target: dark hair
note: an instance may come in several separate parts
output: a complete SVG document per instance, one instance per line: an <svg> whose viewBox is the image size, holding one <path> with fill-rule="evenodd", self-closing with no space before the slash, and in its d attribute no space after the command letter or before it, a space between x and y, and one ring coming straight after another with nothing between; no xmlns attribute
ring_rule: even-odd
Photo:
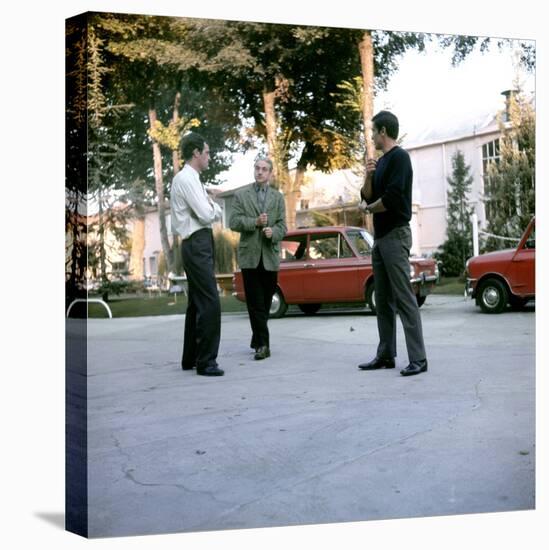
<svg viewBox="0 0 549 550"><path fill-rule="evenodd" d="M194 132L190 132L182 138L181 146L183 159L186 161L192 159L194 150L198 149L201 154L206 143L204 138L199 134Z"/></svg>
<svg viewBox="0 0 549 550"><path fill-rule="evenodd" d="M399 130L399 124L398 119L395 115L388 111L380 111L371 119L378 132L384 127L388 136L395 140L398 138Z"/></svg>

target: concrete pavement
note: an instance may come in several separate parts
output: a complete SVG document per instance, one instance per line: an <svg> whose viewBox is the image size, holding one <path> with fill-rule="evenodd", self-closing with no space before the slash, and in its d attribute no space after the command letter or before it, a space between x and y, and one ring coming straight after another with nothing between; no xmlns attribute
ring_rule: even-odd
<svg viewBox="0 0 549 550"><path fill-rule="evenodd" d="M252 359L248 318L245 314L224 314L219 364L227 373L221 378L202 377L179 369L184 316L88 320L89 533L93 537L292 525L530 509L534 508L535 318L534 308L492 316L481 314L471 301L449 296L430 296L422 310L430 372L406 379L397 372L407 364L404 337L399 323L397 370L360 372L356 365L373 357L377 346L376 316L362 312L330 312L307 317L299 313L270 322L272 358L258 362Z"/></svg>

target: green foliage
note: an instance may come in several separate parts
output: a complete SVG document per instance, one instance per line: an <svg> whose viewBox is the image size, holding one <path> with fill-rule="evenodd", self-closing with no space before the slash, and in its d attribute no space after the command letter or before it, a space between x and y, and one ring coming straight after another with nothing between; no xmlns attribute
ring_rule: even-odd
<svg viewBox="0 0 549 550"><path fill-rule="evenodd" d="M364 99L364 92L363 77L358 76L350 80L345 80L338 84L337 85L338 92L335 92L331 94L336 100L336 106L339 107L344 108L357 113L361 113Z"/></svg>
<svg viewBox="0 0 549 550"><path fill-rule="evenodd" d="M148 134L151 138L172 151L177 151L180 149L181 139L182 135L187 131L200 126L200 121L195 118L188 120L180 117L177 122L171 121L167 127L162 122L157 120L153 128L148 130Z"/></svg>
<svg viewBox="0 0 549 550"><path fill-rule="evenodd" d="M101 295L103 300L108 303L109 299L109 295L113 294L118 296L123 293L128 293L137 292L138 288L137 284L135 282L127 281L112 281L106 280L101 283L95 292Z"/></svg>
<svg viewBox="0 0 549 550"><path fill-rule="evenodd" d="M465 162L465 157L459 149L452 158L452 175L447 178L449 189L447 194L448 200L448 233L459 233L467 237L472 234L471 221L471 217L473 213L473 208L468 205L468 196L471 191L471 186L473 182L473 178L470 174L470 167Z"/></svg>
<svg viewBox="0 0 549 550"><path fill-rule="evenodd" d="M215 272L221 274L232 273L236 268L236 252L238 240L237 234L227 229L215 228L214 233L215 261Z"/></svg>
<svg viewBox="0 0 549 550"><path fill-rule="evenodd" d="M181 240L179 236L175 236L172 245L172 255L174 264L173 269L174 273L179 276L183 274L184 270L184 266L181 251Z"/></svg>
<svg viewBox="0 0 549 550"><path fill-rule="evenodd" d="M500 125L502 136L499 143L500 159L489 166L487 177L485 181L485 200L489 205L488 232L502 237L519 238L535 213L535 111L532 103L523 93L517 83L517 92L510 96L510 121L506 125L500 118ZM509 247L508 242L490 237L485 244L484 250L493 250Z"/></svg>
<svg viewBox="0 0 549 550"><path fill-rule="evenodd" d="M219 173L228 167L230 160L229 152L233 151L239 136L239 111L231 97L221 95L219 90L223 83L215 83L207 73L198 70L208 65L210 59L200 44L200 36L190 34L188 20L178 18L124 14L96 13L90 17L90 26L102 42L104 63L108 70L103 76L103 85L108 104L131 105L131 109L123 113L115 124L119 139L130 152L128 160L123 166L125 182L139 181L144 183L141 201L152 206L156 201L156 194L151 143L152 138L161 144L164 190L169 197L169 184L173 176L172 152L179 149L180 133L199 124L201 133L210 144L211 156L210 168L203 174L203 180L215 184ZM158 123L151 133L149 125L149 109L155 109ZM174 122L174 99L179 91L181 95L178 120Z"/></svg>
<svg viewBox="0 0 549 550"><path fill-rule="evenodd" d="M97 215L89 216L88 233L95 238L88 239L88 256L90 264L95 271L99 273L104 284L108 283L107 271L108 267L108 239L111 235L121 246L125 245L128 239L126 224L128 217L128 209L117 206L120 196L119 190L125 186L121 177L119 162L128 152L119 145L119 136L114 129L118 116L130 106L116 106L110 105L104 90L104 77L110 71L105 67L104 54L104 43L91 26L88 32L88 59L87 63L88 83L88 147L87 154L88 176L88 197L97 207Z"/></svg>
<svg viewBox="0 0 549 550"><path fill-rule="evenodd" d="M159 278L162 278L167 275L167 264L165 256L163 252L160 252L158 260L157 274Z"/></svg>
<svg viewBox="0 0 549 550"><path fill-rule="evenodd" d="M312 213L313 222L315 227L320 227L333 226L338 225L336 219L332 216L328 214L312 210L311 215Z"/></svg>
<svg viewBox="0 0 549 550"><path fill-rule="evenodd" d="M452 158L452 175L447 178L449 186L447 195L448 199L447 214L447 239L433 256L440 262L440 270L443 275L449 277L462 275L465 268L465 262L473 253L471 217L474 209L468 205L468 199L473 178L470 174L470 167L466 165L463 153L458 150Z"/></svg>
<svg viewBox="0 0 549 550"><path fill-rule="evenodd" d="M451 233L443 244L434 255L435 259L440 262L440 273L446 277L453 277L462 276L464 272L466 260L473 255L473 248L471 238L459 233Z"/></svg>
<svg viewBox="0 0 549 550"><path fill-rule="evenodd" d="M517 42L511 39L501 39L461 35L440 35L438 38L439 44L444 48L453 48L452 61L452 65L455 66L462 62L477 46L481 53L489 50L490 47L495 45L499 49L511 45L516 46ZM518 45L520 49L519 58L520 64L529 71L534 71L536 62L536 54L535 43L532 41L519 41Z"/></svg>
<svg viewBox="0 0 549 550"><path fill-rule="evenodd" d="M360 116L337 108L330 94L337 91L337 84L360 72L355 30L335 29L227 21L189 20L189 37L199 36L200 50L208 52L208 61L201 69L209 74L210 81L224 84L219 88L223 94L238 101L240 113L248 122L251 132L241 146L246 147L255 140L265 140L268 134L268 124L274 124L274 141L269 143L269 151L275 163L275 172L284 191L289 184L288 163L298 163L300 167L312 166L325 171L349 166L355 159L346 136L359 122ZM266 97L274 98L273 112L267 112ZM221 57L225 63L218 63Z"/></svg>
<svg viewBox="0 0 549 550"><path fill-rule="evenodd" d="M66 36L66 115L65 119L66 131L65 225L66 241L65 250L65 290L67 305L75 298L85 297L85 290L87 263L87 233L86 220L82 213L87 208L87 167L84 153L87 142L87 79L85 18L81 16L67 21Z"/></svg>
<svg viewBox="0 0 549 550"><path fill-rule="evenodd" d="M187 306L187 298L182 294L178 294L176 302L174 304L174 296L170 294L165 293L161 295L155 293L151 295L127 297L129 296L124 296L110 300L110 308L114 318L120 318L164 315L185 314ZM238 300L231 295L226 296L220 296L221 312L246 312L246 304ZM107 313L104 308L99 304L90 303L88 306L89 318L107 318Z"/></svg>
<svg viewBox="0 0 549 550"><path fill-rule="evenodd" d="M448 294L452 295L463 296L464 286L466 279L465 275L459 277L442 277L432 290L432 294Z"/></svg>

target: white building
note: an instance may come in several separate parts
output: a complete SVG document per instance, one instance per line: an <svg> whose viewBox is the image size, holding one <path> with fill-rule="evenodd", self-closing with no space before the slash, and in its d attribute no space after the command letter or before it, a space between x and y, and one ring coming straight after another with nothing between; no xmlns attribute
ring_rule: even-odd
<svg viewBox="0 0 549 550"><path fill-rule="evenodd" d="M484 178L488 164L499 155L499 144L500 130L496 118L492 115L467 127L451 128L446 135L431 135L425 142L414 144L402 143L410 154L414 173L414 188L413 196L414 210L417 217L414 237L417 241L416 250L423 254L431 254L446 240L448 177L452 177L452 158L460 150L468 166L473 180L471 188L470 203L474 208L481 226L484 227L486 223L486 214L483 200L484 188Z"/></svg>

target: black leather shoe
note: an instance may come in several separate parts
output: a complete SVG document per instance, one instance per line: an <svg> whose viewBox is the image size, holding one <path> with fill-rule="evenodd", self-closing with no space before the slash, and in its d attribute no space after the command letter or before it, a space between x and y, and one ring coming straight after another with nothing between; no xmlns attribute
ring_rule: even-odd
<svg viewBox="0 0 549 550"><path fill-rule="evenodd" d="M376 356L373 360L367 363L359 364L358 368L362 370L371 370L384 369L382 368L388 369L395 368L395 362L393 358L385 358Z"/></svg>
<svg viewBox="0 0 549 550"><path fill-rule="evenodd" d="M426 359L423 360L411 362L406 368L400 371L400 375L406 376L415 375L424 372L428 371L428 364Z"/></svg>
<svg viewBox="0 0 549 550"><path fill-rule="evenodd" d="M188 366L186 365L182 365L181 367L183 371L193 370L195 367L195 365Z"/></svg>
<svg viewBox="0 0 549 550"><path fill-rule="evenodd" d="M268 346L262 346L257 349L257 350L254 356L255 361L256 360L261 360L270 357L270 351Z"/></svg>
<svg viewBox="0 0 549 550"><path fill-rule="evenodd" d="M201 368L197 368L197 373L198 375L207 376L222 376L224 375L224 371L216 366L207 366L209 367Z"/></svg>

